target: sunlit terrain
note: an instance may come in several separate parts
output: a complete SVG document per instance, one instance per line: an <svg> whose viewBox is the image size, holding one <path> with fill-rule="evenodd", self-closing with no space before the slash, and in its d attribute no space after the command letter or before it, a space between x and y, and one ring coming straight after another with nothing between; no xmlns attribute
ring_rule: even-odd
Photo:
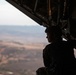
<svg viewBox="0 0 76 75"><path fill-rule="evenodd" d="M47 43L47 41L45 37L46 37L44 32L45 28L38 26L28 26L30 27L26 26L0 26L0 75L36 75L35 73L37 72L35 72L39 67L43 66L42 55L42 51L45 46Z"/></svg>

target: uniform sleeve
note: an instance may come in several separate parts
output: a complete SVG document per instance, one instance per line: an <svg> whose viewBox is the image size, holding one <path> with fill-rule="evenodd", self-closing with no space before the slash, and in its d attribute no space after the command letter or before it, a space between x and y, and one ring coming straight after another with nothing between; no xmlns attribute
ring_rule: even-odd
<svg viewBox="0 0 76 75"><path fill-rule="evenodd" d="M50 67L51 62L52 62L50 58L49 51L49 46L46 46L44 50L43 51L43 58L44 66L46 67Z"/></svg>

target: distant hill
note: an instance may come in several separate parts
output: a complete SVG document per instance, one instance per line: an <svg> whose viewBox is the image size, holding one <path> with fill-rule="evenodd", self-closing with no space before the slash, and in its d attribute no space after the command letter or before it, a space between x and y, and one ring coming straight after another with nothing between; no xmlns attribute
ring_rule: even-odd
<svg viewBox="0 0 76 75"><path fill-rule="evenodd" d="M14 34L16 34L13 32L20 33L18 32L23 33L27 33L25 32L30 33L30 32L33 33L44 33L45 28L42 26L15 26L11 25L13 26L7 26L9 25L5 26L4 25L2 26L1 24L0 28L0 32L8 32Z"/></svg>
<svg viewBox="0 0 76 75"><path fill-rule="evenodd" d="M31 41L36 42L42 42L46 43L46 41L45 37L46 37L44 32L45 30L46 29L42 26L10 26L6 25L8 26L0 26L0 33L1 37L0 35L0 40L8 40L21 41L21 39L24 43L26 41L29 42L33 42Z"/></svg>

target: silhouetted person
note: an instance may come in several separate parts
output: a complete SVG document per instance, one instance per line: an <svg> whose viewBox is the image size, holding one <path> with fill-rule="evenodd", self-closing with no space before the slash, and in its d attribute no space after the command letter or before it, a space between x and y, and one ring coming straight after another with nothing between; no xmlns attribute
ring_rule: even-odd
<svg viewBox="0 0 76 75"><path fill-rule="evenodd" d="M47 38L50 44L49 44L44 48L43 53L43 58L44 66L46 67L42 67L40 68L36 71L37 75L76 75L76 72L75 74L76 70L76 60L74 56L74 50L73 49L75 45L76 47L76 41L71 40L67 41L63 41L61 35L62 37L62 33L59 27L55 26L51 27L47 27L45 31L47 35Z"/></svg>

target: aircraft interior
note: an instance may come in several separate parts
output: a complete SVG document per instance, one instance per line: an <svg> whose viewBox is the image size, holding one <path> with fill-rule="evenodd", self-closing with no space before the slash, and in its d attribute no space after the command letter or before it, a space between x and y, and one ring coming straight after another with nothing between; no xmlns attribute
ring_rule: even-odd
<svg viewBox="0 0 76 75"><path fill-rule="evenodd" d="M76 39L76 21L75 23L76 19L76 13L75 15L76 11L76 3L75 5L76 1L76 0L71 0L73 1L67 0L62 0L64 1L60 0L5 0L7 1L18 9L22 12L28 16L41 25L46 27L59 25L63 33L62 34L64 38L68 40L68 34L70 37L70 39Z"/></svg>

